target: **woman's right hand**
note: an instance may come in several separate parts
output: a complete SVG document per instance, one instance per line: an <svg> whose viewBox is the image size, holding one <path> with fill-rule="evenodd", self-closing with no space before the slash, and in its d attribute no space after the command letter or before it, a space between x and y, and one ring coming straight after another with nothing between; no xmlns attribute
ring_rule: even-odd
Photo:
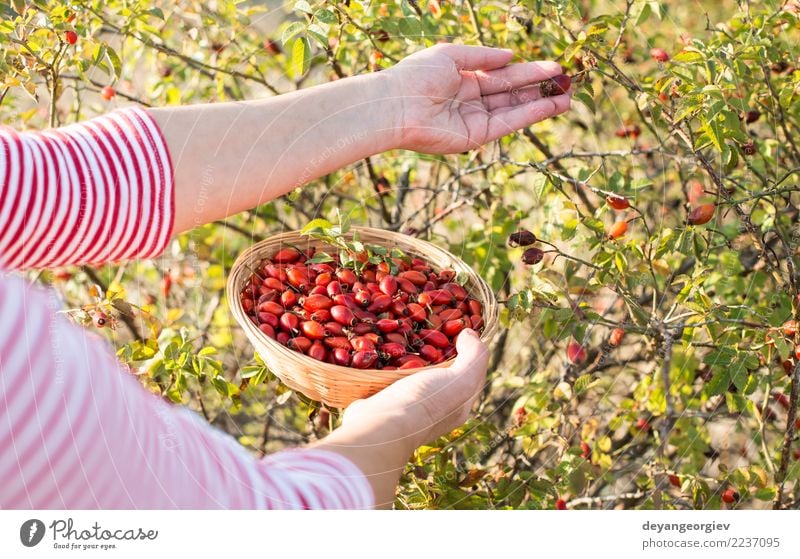
<svg viewBox="0 0 800 559"><path fill-rule="evenodd" d="M463 330L457 340L457 356L452 366L424 370L396 382L372 397L354 402L345 412L342 428L360 430L374 427L393 437L398 444L404 444L411 451L421 445L449 432L465 422L469 415L472 405L484 386L488 361L488 349L473 330Z"/></svg>
<svg viewBox="0 0 800 559"><path fill-rule="evenodd" d="M373 396L353 403L346 410L341 427L313 446L337 453L351 460L364 474L372 487L376 506L382 508L391 506L398 480L410 456L417 447L447 433L465 421L476 398L484 385L488 361L488 350L473 330L463 330L457 340L457 357L452 366L424 370L400 380Z"/></svg>
<svg viewBox="0 0 800 559"><path fill-rule="evenodd" d="M415 53L382 73L389 83L386 100L392 100L396 115L397 147L433 154L457 153L473 149L530 125L566 112L570 107L571 91L552 97L542 97L537 83L563 73L562 67L554 61L534 61L512 64L513 53L509 50L486 47L451 44L439 44Z"/></svg>

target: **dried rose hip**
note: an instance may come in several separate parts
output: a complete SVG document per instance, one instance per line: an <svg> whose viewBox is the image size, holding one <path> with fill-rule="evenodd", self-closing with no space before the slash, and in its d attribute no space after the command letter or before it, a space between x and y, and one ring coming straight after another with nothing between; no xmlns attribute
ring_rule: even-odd
<svg viewBox="0 0 800 559"><path fill-rule="evenodd" d="M522 259L525 264L530 265L534 265L540 263L544 256L543 250L536 248L528 248L523 254Z"/></svg>
<svg viewBox="0 0 800 559"><path fill-rule="evenodd" d="M513 247L524 246L529 246L537 242L536 236L531 232L527 230L520 230L510 235L508 241L509 245Z"/></svg>
<svg viewBox="0 0 800 559"><path fill-rule="evenodd" d="M571 78L565 74L561 74L539 83L540 92L542 97L550 97L564 94L569 91L571 84Z"/></svg>

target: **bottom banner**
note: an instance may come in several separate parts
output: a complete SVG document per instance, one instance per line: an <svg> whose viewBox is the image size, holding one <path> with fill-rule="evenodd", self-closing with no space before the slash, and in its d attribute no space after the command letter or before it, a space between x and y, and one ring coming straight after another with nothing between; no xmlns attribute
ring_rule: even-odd
<svg viewBox="0 0 800 559"><path fill-rule="evenodd" d="M449 557L456 553L466 557L510 555L514 557L543 554L562 556L665 557L797 557L800 511L604 511L423 511L419 512L323 511L286 512L244 511L0 511L0 554L1 558L102 556L117 559L192 553L207 557L314 553L326 558L375 558L376 553L399 557Z"/></svg>

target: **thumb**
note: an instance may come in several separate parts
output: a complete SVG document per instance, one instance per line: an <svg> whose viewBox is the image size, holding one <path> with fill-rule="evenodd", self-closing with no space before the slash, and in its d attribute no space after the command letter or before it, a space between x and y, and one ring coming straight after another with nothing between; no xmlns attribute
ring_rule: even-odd
<svg viewBox="0 0 800 559"><path fill-rule="evenodd" d="M476 332L471 329L465 329L459 335L456 342L457 355L454 363L450 368L456 373L463 373L469 370L477 371L484 374L487 368L489 355L487 346L482 342Z"/></svg>

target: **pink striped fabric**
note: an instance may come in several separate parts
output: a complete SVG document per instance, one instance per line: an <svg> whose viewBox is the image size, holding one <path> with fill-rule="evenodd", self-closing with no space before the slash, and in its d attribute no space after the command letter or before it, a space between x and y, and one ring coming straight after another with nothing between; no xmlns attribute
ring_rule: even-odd
<svg viewBox="0 0 800 559"><path fill-rule="evenodd" d="M39 508L71 509L188 508L370 508L375 504L370 486L361 470L339 454L313 449L285 451L257 461L229 436L214 429L189 410L172 406L146 391L115 357L105 343L54 312L61 306L56 292L28 285L20 278L0 271L0 509ZM0 268L11 269L105 262L160 254L171 235L174 212L172 170L166 144L155 122L141 109L126 109L77 125L42 132L19 133L0 127Z"/></svg>
<svg viewBox="0 0 800 559"><path fill-rule="evenodd" d="M0 128L0 175L3 187L3 202L0 208L0 223L7 224L0 232L0 265L13 269L107 262L137 257L146 258L159 254L167 244L172 228L174 211L172 170L166 145L156 123L141 109L126 109L83 123L44 131L19 134L8 128Z"/></svg>

